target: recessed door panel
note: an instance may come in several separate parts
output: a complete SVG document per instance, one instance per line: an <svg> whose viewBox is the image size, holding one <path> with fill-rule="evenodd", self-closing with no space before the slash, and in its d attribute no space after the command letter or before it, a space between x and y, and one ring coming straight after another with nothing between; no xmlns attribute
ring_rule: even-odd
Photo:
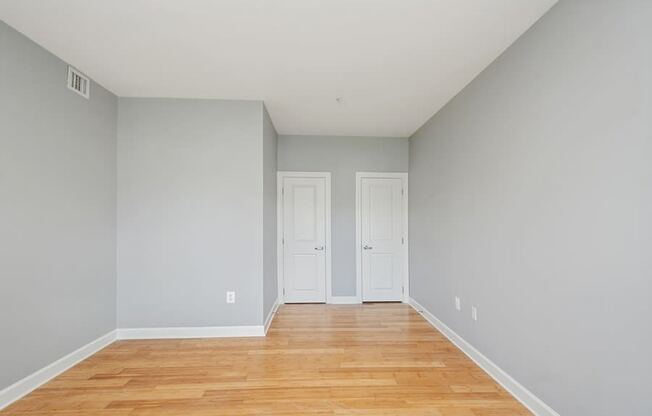
<svg viewBox="0 0 652 416"><path fill-rule="evenodd" d="M369 194L370 198L369 202L370 206L369 213L369 224L370 238L375 241L386 240L391 240L393 232L392 211L392 187L385 184L379 185L370 184Z"/></svg>
<svg viewBox="0 0 652 416"><path fill-rule="evenodd" d="M291 282L293 291L316 292L320 291L319 272L320 262L317 255L312 253L310 254L295 254L292 263L294 267L291 274L295 278Z"/></svg>
<svg viewBox="0 0 652 416"><path fill-rule="evenodd" d="M369 253L369 277L370 279L369 286L372 291L379 290L392 290L395 284L393 276L393 253Z"/></svg>
<svg viewBox="0 0 652 416"><path fill-rule="evenodd" d="M295 186L293 189L293 199L294 225L294 239L297 241L314 241L316 236L317 223L316 216L316 197L317 199L316 190L317 187L313 185L307 186Z"/></svg>

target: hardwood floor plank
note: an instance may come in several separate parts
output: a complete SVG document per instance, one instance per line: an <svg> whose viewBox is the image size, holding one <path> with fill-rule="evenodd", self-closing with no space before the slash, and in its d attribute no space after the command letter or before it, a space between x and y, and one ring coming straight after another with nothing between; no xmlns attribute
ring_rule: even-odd
<svg viewBox="0 0 652 416"><path fill-rule="evenodd" d="M118 341L84 361L7 408L0 415L32 416L53 415L83 416L210 415L339 415L522 416L530 413L410 307L402 304L367 304L363 305L284 305L279 309L266 338L242 338Z"/></svg>

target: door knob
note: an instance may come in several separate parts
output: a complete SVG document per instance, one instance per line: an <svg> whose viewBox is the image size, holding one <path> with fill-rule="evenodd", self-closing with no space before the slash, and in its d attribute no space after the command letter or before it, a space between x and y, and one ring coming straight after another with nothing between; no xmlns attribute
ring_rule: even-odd
<svg viewBox="0 0 652 416"><path fill-rule="evenodd" d="M324 246L319 246L321 247L315 247L315 250L321 251L324 250Z"/></svg>
<svg viewBox="0 0 652 416"><path fill-rule="evenodd" d="M370 250L374 248L372 246L364 245L363 248L365 250Z"/></svg>

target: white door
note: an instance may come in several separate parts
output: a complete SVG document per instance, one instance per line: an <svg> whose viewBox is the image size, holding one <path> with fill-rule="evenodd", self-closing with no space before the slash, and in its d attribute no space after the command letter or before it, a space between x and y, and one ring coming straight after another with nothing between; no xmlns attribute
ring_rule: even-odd
<svg viewBox="0 0 652 416"><path fill-rule="evenodd" d="M283 177L283 259L284 299L288 303L326 302L326 179L318 177Z"/></svg>
<svg viewBox="0 0 652 416"><path fill-rule="evenodd" d="M404 250L403 245L403 211L402 178L369 178L361 177L360 182L360 219L361 247L362 301L401 301L403 297Z"/></svg>

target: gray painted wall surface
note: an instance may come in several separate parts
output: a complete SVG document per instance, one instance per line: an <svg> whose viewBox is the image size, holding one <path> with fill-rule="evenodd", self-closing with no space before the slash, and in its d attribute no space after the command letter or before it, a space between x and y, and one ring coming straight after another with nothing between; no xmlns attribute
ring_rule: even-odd
<svg viewBox="0 0 652 416"><path fill-rule="evenodd" d="M651 382L652 327L649 322L652 299L652 23L652 2L637 0L562 1L410 139L410 251L411 296L562 415L652 415ZM470 317L470 305L478 305L479 321L475 324ZM462 297L462 312L454 311L453 296Z"/></svg>
<svg viewBox="0 0 652 416"><path fill-rule="evenodd" d="M265 319L272 308L278 296L277 269L277 175L277 133L268 112L263 105L263 230L263 319Z"/></svg>
<svg viewBox="0 0 652 416"><path fill-rule="evenodd" d="M408 140L403 138L345 137L317 136L279 136L278 145L278 171L327 171L332 173L331 191L332 213L331 233L332 247L332 290L334 296L356 296L355 237L355 171L408 172Z"/></svg>
<svg viewBox="0 0 652 416"><path fill-rule="evenodd" d="M172 99L120 98L118 125L118 323L121 328L146 327L262 325L263 203L263 154L262 135L263 107L262 102ZM236 304L226 304L224 294L231 290L236 291Z"/></svg>
<svg viewBox="0 0 652 416"><path fill-rule="evenodd" d="M117 98L94 82L91 86L91 100L86 100L66 88L68 65L0 21L0 332L3 341L0 346L0 390L114 329L116 325L115 238L115 216L116 174L115 161Z"/></svg>

